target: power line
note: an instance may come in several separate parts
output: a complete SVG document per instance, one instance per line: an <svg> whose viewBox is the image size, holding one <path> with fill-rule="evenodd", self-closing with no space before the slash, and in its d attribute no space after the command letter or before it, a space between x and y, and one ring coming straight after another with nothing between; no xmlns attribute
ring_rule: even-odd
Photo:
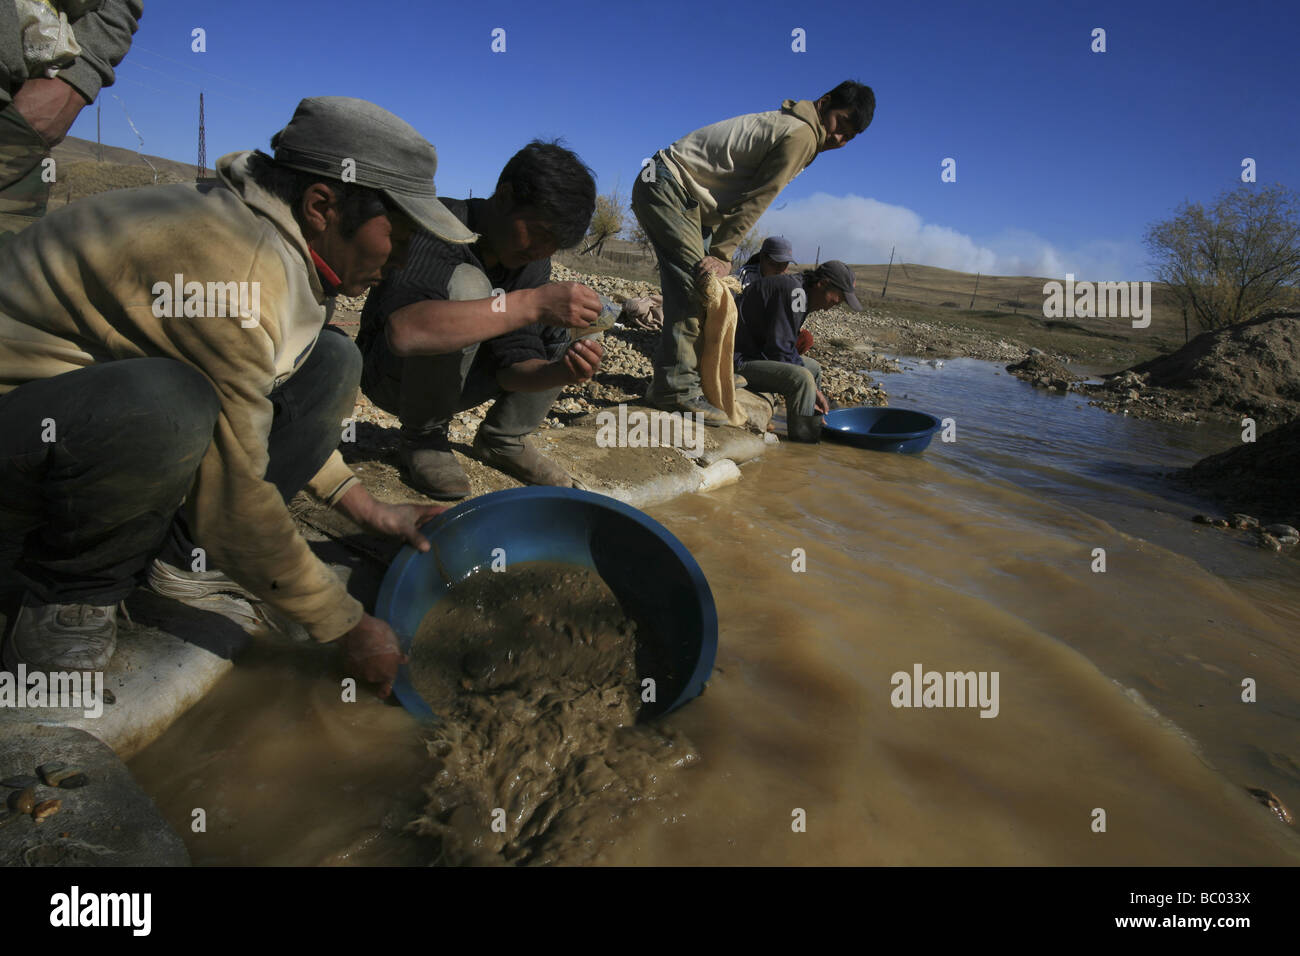
<svg viewBox="0 0 1300 956"><path fill-rule="evenodd" d="M266 95L266 91L188 64L133 43L131 48L132 52L143 52L160 58L189 70L206 75L259 94Z"/></svg>

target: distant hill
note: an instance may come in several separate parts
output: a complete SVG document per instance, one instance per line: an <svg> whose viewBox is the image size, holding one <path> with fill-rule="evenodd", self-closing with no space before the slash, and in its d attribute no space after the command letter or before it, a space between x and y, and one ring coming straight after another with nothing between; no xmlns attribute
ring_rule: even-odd
<svg viewBox="0 0 1300 956"><path fill-rule="evenodd" d="M131 167L136 166L148 171L150 163L161 172L167 172L183 181L195 179L196 167L195 163L186 163L147 154L141 154L136 151L118 147L102 146L103 160L107 163ZM92 141L69 136L53 150L52 154L57 163L67 162L97 161L97 145ZM204 175L211 176L214 170L206 169Z"/></svg>
<svg viewBox="0 0 1300 956"><path fill-rule="evenodd" d="M1063 277L1003 276L982 275L977 278L975 274L910 263L893 262L892 269L886 264L853 265L859 297L866 308L882 304L881 293L888 272L884 303L902 303L934 309L968 310L1015 313L1033 312L1042 317L1045 297L1044 286L1049 281L1065 282ZM607 239L602 256L561 253L558 258L568 267L585 272L607 272L657 283L657 273L652 258L632 241ZM1152 324L1182 338L1182 316L1171 290L1163 283L1152 282ZM1065 317L1046 321L1049 326L1093 331L1128 332L1131 328L1127 320ZM792 264L791 269L811 268L813 263Z"/></svg>
<svg viewBox="0 0 1300 956"><path fill-rule="evenodd" d="M1046 277L980 275L976 291L976 275L924 265L895 262L891 270L886 264L854 265L859 295L866 307L882 304L880 293L889 271L885 302L908 304L930 309L970 310L974 294L974 310L994 312L1030 312L1042 316L1045 283L1054 280ZM51 210L71 201L111 189L128 188L154 183L195 181L195 165L104 145L102 163L97 161L97 145L91 141L70 137L54 149L57 179L50 197ZM607 273L657 284L658 276L652 257L633 241L607 239L602 256L578 255L573 250L560 253L556 260L577 271ZM1153 283L1153 325L1181 337L1182 316L1167 285ZM1044 321L1045 326L1093 332L1131 332L1128 320L1063 318ZM812 267L810 262L792 268Z"/></svg>

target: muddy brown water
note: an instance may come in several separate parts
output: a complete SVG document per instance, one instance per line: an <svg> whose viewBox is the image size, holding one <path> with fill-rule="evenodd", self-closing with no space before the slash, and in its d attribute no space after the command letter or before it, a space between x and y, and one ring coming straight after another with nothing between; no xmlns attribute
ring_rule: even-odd
<svg viewBox="0 0 1300 956"><path fill-rule="evenodd" d="M704 695L658 723L692 740L701 762L680 772L677 796L640 815L595 860L615 864L1283 864L1300 863L1300 836L1247 794L1244 787L1268 788L1295 812L1300 806L1300 560L1253 549L1244 535L1191 524L1189 515L1209 507L1170 487L1160 474L1238 441L1235 430L1129 421L1019 383L986 362L956 360L884 378L894 406L921 408L957 421L956 443L935 442L922 456L881 455L835 445L779 447L734 486L649 509L692 551L713 587L720 619L718 666ZM130 767L184 838L196 863L416 863L429 861L429 839L402 830L423 808L430 761L416 724L403 711L366 699L343 704L328 654L310 649L258 650ZM996 707L900 707L897 674L910 674L927 671L998 674ZM207 832L192 831L196 808L206 810ZM1255 682L1257 703L1242 702L1246 679Z"/></svg>

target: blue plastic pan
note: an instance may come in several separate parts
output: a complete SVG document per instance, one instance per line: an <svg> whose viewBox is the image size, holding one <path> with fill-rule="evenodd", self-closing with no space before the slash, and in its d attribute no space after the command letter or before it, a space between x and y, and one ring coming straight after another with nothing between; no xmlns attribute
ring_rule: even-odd
<svg viewBox="0 0 1300 956"><path fill-rule="evenodd" d="M574 489L528 487L499 491L468 500L434 518L422 530L433 546L426 554L405 546L388 570L377 601L376 614L394 627L406 652L424 617L445 594L448 586L492 565L497 548L503 549L507 565L539 560L562 562L591 567L604 579L628 616L638 624L637 676L655 678L657 701L641 705L640 720L668 713L699 695L711 674L717 650L717 610L708 584L693 556L670 532L642 512L606 496ZM403 667L393 687L399 702L419 718L437 717L411 686L408 668Z"/></svg>
<svg viewBox="0 0 1300 956"><path fill-rule="evenodd" d="M826 414L821 436L825 439L872 450L913 454L921 452L929 445L933 435L941 426L939 419L929 413L890 407L859 407L831 411Z"/></svg>

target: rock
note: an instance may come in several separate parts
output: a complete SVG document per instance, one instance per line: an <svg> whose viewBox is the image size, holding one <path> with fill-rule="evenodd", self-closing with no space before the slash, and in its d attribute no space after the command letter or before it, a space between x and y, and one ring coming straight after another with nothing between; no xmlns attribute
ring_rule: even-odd
<svg viewBox="0 0 1300 956"><path fill-rule="evenodd" d="M38 786L41 782L35 775L18 775L6 778L0 782L0 786L19 790Z"/></svg>
<svg viewBox="0 0 1300 956"><path fill-rule="evenodd" d="M27 814L31 813L36 803L34 790L29 787L10 794L8 801L9 807L14 813Z"/></svg>
<svg viewBox="0 0 1300 956"><path fill-rule="evenodd" d="M1295 537L1300 537L1300 532L1292 526L1284 524L1273 524L1262 529L1266 532L1278 538Z"/></svg>
<svg viewBox="0 0 1300 956"><path fill-rule="evenodd" d="M1213 519L1210 516L1202 514L1197 514L1192 519L1194 522L1204 524L1212 524Z"/></svg>
<svg viewBox="0 0 1300 956"><path fill-rule="evenodd" d="M1227 520L1219 518L1215 518L1210 522L1215 528L1225 529L1229 527Z"/></svg>
<svg viewBox="0 0 1300 956"><path fill-rule="evenodd" d="M1256 519L1251 516L1244 514L1236 513L1230 516L1231 527L1235 529L1251 530L1258 529L1259 523Z"/></svg>
<svg viewBox="0 0 1300 956"><path fill-rule="evenodd" d="M50 799L41 802L33 808L32 815L35 822L39 823L58 812L61 808L61 800L57 799Z"/></svg>
<svg viewBox="0 0 1300 956"><path fill-rule="evenodd" d="M1283 548L1290 548L1300 544L1300 536L1287 535L1277 539Z"/></svg>
<svg viewBox="0 0 1300 956"><path fill-rule="evenodd" d="M1282 546L1278 539L1266 533L1261 533L1257 541L1259 547L1276 552L1280 551Z"/></svg>
<svg viewBox="0 0 1300 956"><path fill-rule="evenodd" d="M1265 806L1272 810L1279 820L1288 825L1293 825L1293 816L1289 810L1276 795L1267 789L1246 787L1248 793Z"/></svg>

